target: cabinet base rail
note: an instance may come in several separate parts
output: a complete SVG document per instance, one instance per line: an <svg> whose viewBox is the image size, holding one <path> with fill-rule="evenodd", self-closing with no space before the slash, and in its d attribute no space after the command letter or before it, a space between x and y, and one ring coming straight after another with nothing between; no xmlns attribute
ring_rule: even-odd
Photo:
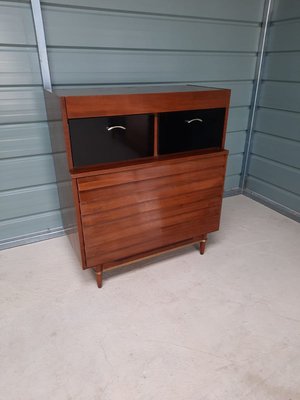
<svg viewBox="0 0 300 400"><path fill-rule="evenodd" d="M94 267L93 269L95 272L96 276L96 280L98 288L102 288L103 284L103 265L99 265L101 266ZM199 242L199 251L201 255L203 255L205 251L207 240L207 235L203 235L203 240L202 238ZM145 258L149 258L155 256L155 253L154 255L147 257L143 257ZM136 261L136 262L140 261L144 258L137 260ZM117 267L118 267L118 265L114 266Z"/></svg>

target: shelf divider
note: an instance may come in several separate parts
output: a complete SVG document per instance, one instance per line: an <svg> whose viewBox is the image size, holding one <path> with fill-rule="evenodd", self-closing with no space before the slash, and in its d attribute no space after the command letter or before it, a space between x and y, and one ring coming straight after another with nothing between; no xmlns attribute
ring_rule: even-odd
<svg viewBox="0 0 300 400"><path fill-rule="evenodd" d="M157 157L158 155L158 123L158 115L156 112L154 115L154 157Z"/></svg>

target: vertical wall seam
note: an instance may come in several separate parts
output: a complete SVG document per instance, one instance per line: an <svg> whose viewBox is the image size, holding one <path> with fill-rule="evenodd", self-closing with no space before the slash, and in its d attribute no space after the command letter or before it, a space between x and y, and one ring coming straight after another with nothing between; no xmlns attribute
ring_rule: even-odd
<svg viewBox="0 0 300 400"><path fill-rule="evenodd" d="M50 72L47 51L44 26L43 21L41 9L40 0L31 0L31 7L36 37L38 50L40 69L41 71L42 81L44 89L52 92L52 88Z"/></svg>
<svg viewBox="0 0 300 400"><path fill-rule="evenodd" d="M256 65L254 84L252 95L250 113L246 139L245 144L245 148L242 167L240 183L240 187L243 193L245 190L246 178L248 173L250 152L252 145L253 130L255 121L257 108L257 104L261 86L262 76L262 71L265 58L265 53L267 38L269 31L271 13L273 4L273 0L265 0L262 23L261 33L259 41L258 52L258 57Z"/></svg>

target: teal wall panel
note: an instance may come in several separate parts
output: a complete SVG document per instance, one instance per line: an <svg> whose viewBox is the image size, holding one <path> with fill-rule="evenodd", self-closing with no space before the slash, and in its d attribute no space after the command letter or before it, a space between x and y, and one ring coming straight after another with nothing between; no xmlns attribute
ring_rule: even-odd
<svg viewBox="0 0 300 400"><path fill-rule="evenodd" d="M22 4L21 2L9 2L1 1L0 24L0 32L1 44L12 45L14 44L19 45L35 45L35 38L34 27L32 23L32 19L30 7L26 4Z"/></svg>
<svg viewBox="0 0 300 400"><path fill-rule="evenodd" d="M266 57L263 78L269 80L279 81L294 82L299 80L300 62L300 51L295 52L285 53L280 52L278 53L269 53Z"/></svg>
<svg viewBox="0 0 300 400"><path fill-rule="evenodd" d="M298 142L267 134L256 132L254 136L252 151L255 154L281 163L290 166L297 168L300 168L300 141Z"/></svg>
<svg viewBox="0 0 300 400"><path fill-rule="evenodd" d="M4 221L0 221L0 248L3 247L10 246L10 242L17 244L19 239L24 236L26 239L34 237L42 234L46 235L52 231L56 231L58 227L62 226L61 213L59 210L44 213L6 220Z"/></svg>
<svg viewBox="0 0 300 400"><path fill-rule="evenodd" d="M1 124L11 124L33 122L46 121L46 112L42 88L41 86L33 87L8 87L0 87L0 114Z"/></svg>
<svg viewBox="0 0 300 400"><path fill-rule="evenodd" d="M274 3L272 13L272 20L275 21L281 21L286 20L293 19L298 16L299 18L300 14L300 4L299 0L274 0Z"/></svg>
<svg viewBox="0 0 300 400"><path fill-rule="evenodd" d="M18 218L25 216L34 215L50 211L59 210L60 206L57 191L57 186L55 182L51 184L42 185L11 190L0 192L0 221ZM66 203L62 205L65 209L67 204L70 204L68 198L70 191L70 182L64 182L60 184L60 189L64 190ZM23 207L19 207L21 203Z"/></svg>
<svg viewBox="0 0 300 400"><path fill-rule="evenodd" d="M240 175L241 174L238 174L234 175L227 175L225 179L224 190L228 192L231 190L237 189L239 187Z"/></svg>
<svg viewBox="0 0 300 400"><path fill-rule="evenodd" d="M37 53L35 48L30 48L22 47L18 48L14 47L8 47L0 46L0 86L25 85L36 85L41 84L40 71Z"/></svg>
<svg viewBox="0 0 300 400"><path fill-rule="evenodd" d="M169 50L228 51L256 52L260 29L259 24L245 24L230 22L216 23L181 17L138 15L120 13L108 11L101 11L51 7L43 7L44 22L47 35L47 42L49 46L57 46L91 48L146 49Z"/></svg>
<svg viewBox="0 0 300 400"><path fill-rule="evenodd" d="M239 154L243 153L244 149L246 133L246 131L239 131L237 132L228 132L227 135L226 140L226 144L225 148L229 150L230 154Z"/></svg>
<svg viewBox="0 0 300 400"><path fill-rule="evenodd" d="M289 139L299 140L300 134L300 113L273 109L260 108L257 112L256 122L255 127L258 131Z"/></svg>
<svg viewBox="0 0 300 400"><path fill-rule="evenodd" d="M270 201L277 203L277 206L289 209L291 213L300 213L300 73L300 2L293 0L275 0L269 37L267 42L266 55L263 73L263 80L258 103L259 107L256 116L246 187L249 190L263 196Z"/></svg>
<svg viewBox="0 0 300 400"><path fill-rule="evenodd" d="M49 183L53 183L56 181L53 163L53 159L52 155L40 155L42 156L20 157L0 160L0 190L7 190ZM61 160L64 160L63 154L61 154ZM64 180L68 179L66 175ZM66 165L62 165L62 167L66 167Z"/></svg>
<svg viewBox="0 0 300 400"><path fill-rule="evenodd" d="M25 215L32 215L53 210L60 210L56 184L54 184L29 187L22 189L11 190L0 193L0 207L1 211L0 216L0 220L7 220L13 218L23 217ZM23 207L19 207L21 203Z"/></svg>
<svg viewBox="0 0 300 400"><path fill-rule="evenodd" d="M295 194L300 195L300 173L299 169L287 166L279 162L264 158L257 155L252 155L250 162L249 172L250 176L258 178L268 183L272 184Z"/></svg>
<svg viewBox="0 0 300 400"><path fill-rule="evenodd" d="M294 20L290 20L283 22L274 22L270 29L270 36L268 48L268 51L298 51L300 48L299 39L300 21L300 17L298 14L298 19Z"/></svg>
<svg viewBox="0 0 300 400"><path fill-rule="evenodd" d="M272 201L278 204L283 205L296 213L300 213L300 207L299 196L291 192L272 184L255 177L249 176L247 182L247 188L252 191L259 194Z"/></svg>
<svg viewBox="0 0 300 400"><path fill-rule="evenodd" d="M230 111L228 119L227 132L237 131L246 130L248 125L249 111L249 107L238 107L234 108L231 108Z"/></svg>
<svg viewBox="0 0 300 400"><path fill-rule="evenodd" d="M256 58L253 54L229 54L209 53L147 51L117 50L66 49L50 48L48 54L53 85L75 85L77 81L87 85L98 84L100 80L103 84L132 83L153 83L162 82L169 83L196 82L200 80L211 86L213 81L226 80L253 80Z"/></svg>
<svg viewBox="0 0 300 400"><path fill-rule="evenodd" d="M229 155L227 162L227 166L226 173L227 176L234 175L238 175L240 172L241 167L243 160L243 155L241 154L232 154L234 155Z"/></svg>
<svg viewBox="0 0 300 400"><path fill-rule="evenodd" d="M230 152L224 190L236 189L239 184L249 113L264 0L254 0L250 2L214 0L154 0L150 1L130 0L63 0L42 2L52 81L56 87L75 86L185 83L230 88L232 92L226 146ZM63 144L59 143L53 155L50 144L30 2L21 0L0 2L0 247L21 237L35 236L41 233L56 231L62 228L53 164L53 156L63 161ZM296 0L274 0L271 24L254 132L247 181L248 189L295 211L300 209L299 185L300 107L300 2Z"/></svg>
<svg viewBox="0 0 300 400"><path fill-rule="evenodd" d="M232 89L231 107L228 122L228 135L226 145L230 152L225 189L230 190L238 187L248 121L263 6L263 0L244 2L237 0L228 0L225 5L223 0L154 0L150 1L130 0L85 0L66 0L60 1L50 0L42 4L51 75L54 86L61 87L143 84L197 84ZM25 235L33 236L62 229L53 164L53 157L63 161L63 146L60 142L53 155L50 145L35 37L30 1L0 1L0 219L0 247Z"/></svg>
<svg viewBox="0 0 300 400"><path fill-rule="evenodd" d="M144 1L138 0L100 0L85 0L84 4L81 0L64 0L59 2L56 0L47 0L46 4L61 4L70 6L70 8L90 8L115 11L122 11L126 13L134 13L138 15L142 13L153 15L162 15L189 16L193 18L219 20L234 20L251 22L261 22L263 3L261 0L253 0L250 2L242 2L239 0L228 0L224 6L224 0L187 0L183 2L182 0L171 0L173 1L159 0Z"/></svg>
<svg viewBox="0 0 300 400"><path fill-rule="evenodd" d="M0 159L46 154L50 154L52 151L49 134L49 130L47 122L40 122L38 123L34 123L20 124L0 125ZM59 152L64 150L64 146L61 135L57 139L57 147L55 150Z"/></svg>
<svg viewBox="0 0 300 400"><path fill-rule="evenodd" d="M289 111L300 112L300 82L282 82L264 81L261 88L261 92L259 102L259 106L263 107Z"/></svg>

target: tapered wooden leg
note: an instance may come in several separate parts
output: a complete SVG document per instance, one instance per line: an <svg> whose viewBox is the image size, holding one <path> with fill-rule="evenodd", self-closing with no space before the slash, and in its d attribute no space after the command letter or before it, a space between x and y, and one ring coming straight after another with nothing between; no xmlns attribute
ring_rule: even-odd
<svg viewBox="0 0 300 400"><path fill-rule="evenodd" d="M207 236L205 236L201 241L200 239L200 243L199 250L201 255L203 255L204 254L207 240Z"/></svg>
<svg viewBox="0 0 300 400"><path fill-rule="evenodd" d="M96 275L96 279L98 288L101 288L102 286L102 277L103 267L101 266L99 267L94 268Z"/></svg>

